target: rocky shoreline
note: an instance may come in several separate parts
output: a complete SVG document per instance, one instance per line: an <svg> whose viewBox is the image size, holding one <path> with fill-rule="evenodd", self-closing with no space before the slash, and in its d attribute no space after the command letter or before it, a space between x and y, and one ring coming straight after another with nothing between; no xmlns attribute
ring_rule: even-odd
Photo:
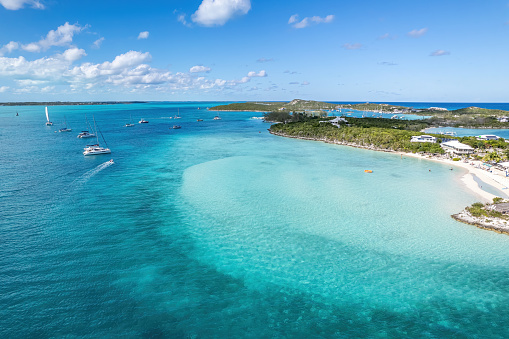
<svg viewBox="0 0 509 339"><path fill-rule="evenodd" d="M505 234L509 235L509 221L498 218L490 217L476 217L470 214L467 210L464 210L459 213L450 216L457 221L467 224L475 226L482 229L493 231L498 233Z"/></svg>

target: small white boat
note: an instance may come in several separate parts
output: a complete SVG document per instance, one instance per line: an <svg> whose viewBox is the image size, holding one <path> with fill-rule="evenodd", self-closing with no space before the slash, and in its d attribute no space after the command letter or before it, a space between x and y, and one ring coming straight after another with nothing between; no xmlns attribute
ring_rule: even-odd
<svg viewBox="0 0 509 339"><path fill-rule="evenodd" d="M176 119L180 119L181 118L179 112L179 108L178 110L178 114L172 118Z"/></svg>
<svg viewBox="0 0 509 339"><path fill-rule="evenodd" d="M132 116L131 114L130 121L130 122L125 124L124 127L133 127L135 126L132 121Z"/></svg>
<svg viewBox="0 0 509 339"><path fill-rule="evenodd" d="M145 123L150 123L142 118L139 122L140 124Z"/></svg>
<svg viewBox="0 0 509 339"><path fill-rule="evenodd" d="M46 106L45 108L46 119L47 118L46 126L52 126L53 124L54 123L49 120L48 108Z"/></svg>
<svg viewBox="0 0 509 339"><path fill-rule="evenodd" d="M179 125L173 125L173 127L171 128L175 129L179 129L182 127Z"/></svg>
<svg viewBox="0 0 509 339"><path fill-rule="evenodd" d="M217 116L216 116L212 119L217 120L221 120L221 117Z"/></svg>
<svg viewBox="0 0 509 339"><path fill-rule="evenodd" d="M89 131L88 131L84 130L86 131L81 131L78 135L77 137L80 138L89 138L97 136L93 133L89 133Z"/></svg>
<svg viewBox="0 0 509 339"><path fill-rule="evenodd" d="M64 121L65 127L59 129L59 132L70 132L73 130L70 128L68 128L65 116L64 117Z"/></svg>

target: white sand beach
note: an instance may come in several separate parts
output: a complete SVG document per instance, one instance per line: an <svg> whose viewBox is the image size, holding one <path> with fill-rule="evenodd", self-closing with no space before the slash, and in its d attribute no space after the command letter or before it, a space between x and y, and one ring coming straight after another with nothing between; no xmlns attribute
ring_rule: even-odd
<svg viewBox="0 0 509 339"><path fill-rule="evenodd" d="M434 161L457 167L461 167L469 171L461 179L468 188L482 198L485 202L492 202L494 197L496 196L482 189L478 183L474 179L473 175L477 176L481 181L495 188L500 191L500 196L506 199L509 195L509 177L505 177L505 172L498 170L493 167L487 171L487 166L484 166L482 161L477 161L469 160L468 162L458 161L454 161L440 157L434 157L410 153L406 153L400 152L400 155Z"/></svg>

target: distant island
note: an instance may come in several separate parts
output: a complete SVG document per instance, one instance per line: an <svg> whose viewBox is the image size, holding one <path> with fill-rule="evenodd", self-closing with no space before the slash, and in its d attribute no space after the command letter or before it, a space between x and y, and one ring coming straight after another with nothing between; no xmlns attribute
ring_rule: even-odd
<svg viewBox="0 0 509 339"><path fill-rule="evenodd" d="M487 109L476 107L467 107L450 111L444 108L438 107L432 107L424 109L419 109L383 103L336 104L310 100L295 99L289 102L254 102L234 103L227 105L221 105L210 108L211 111L247 111L269 113L280 112L280 117L277 121L281 122L285 119L291 120L292 113L303 113L308 115L321 116L327 116L330 112L334 112L338 116L346 114L350 111L358 111L371 112L375 115L383 113L390 114L410 114L429 117L425 120L429 123L429 127L448 127L471 128L509 128L509 111L494 109Z"/></svg>
<svg viewBox="0 0 509 339"><path fill-rule="evenodd" d="M147 103L144 101L116 101L94 102L64 102L59 101L55 102L3 102L5 103L0 102L0 106L58 106L79 105L107 105L124 104Z"/></svg>

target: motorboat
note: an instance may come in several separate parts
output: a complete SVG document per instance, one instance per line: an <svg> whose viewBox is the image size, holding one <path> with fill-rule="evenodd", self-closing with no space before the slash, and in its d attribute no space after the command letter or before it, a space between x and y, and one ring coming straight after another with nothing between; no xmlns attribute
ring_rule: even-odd
<svg viewBox="0 0 509 339"><path fill-rule="evenodd" d="M179 125L173 125L173 127L171 128L175 129L179 129L182 127Z"/></svg>
<svg viewBox="0 0 509 339"><path fill-rule="evenodd" d="M149 121L147 121L142 118L139 122L140 124L145 123L149 123Z"/></svg>
<svg viewBox="0 0 509 339"><path fill-rule="evenodd" d="M217 116L216 116L212 119L217 120L221 120L221 117Z"/></svg>
<svg viewBox="0 0 509 339"><path fill-rule="evenodd" d="M197 122L203 121L203 119L197 119Z"/></svg>

